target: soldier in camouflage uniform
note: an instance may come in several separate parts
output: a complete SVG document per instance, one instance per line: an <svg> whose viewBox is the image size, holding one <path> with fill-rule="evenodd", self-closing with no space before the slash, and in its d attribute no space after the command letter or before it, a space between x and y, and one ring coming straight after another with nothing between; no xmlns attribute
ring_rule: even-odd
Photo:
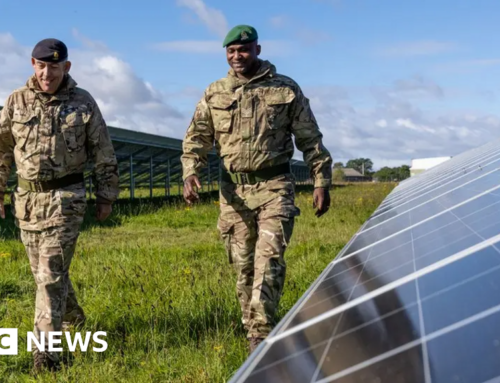
<svg viewBox="0 0 500 383"><path fill-rule="evenodd" d="M86 207L86 193L83 173L88 160L94 163L93 176L96 187L97 220L105 220L111 212L111 205L116 199L119 191L117 161L105 122L95 101L89 93L79 87L68 73L71 65L67 58L67 48L60 40L46 39L36 45L32 54L32 63L35 73L22 88L17 89L8 98L0 115L0 216L5 219L4 196L13 160L17 169L18 185L12 197L13 212L21 232L21 239L26 249L37 288L34 333L40 341L42 331L45 335L45 348L48 344L48 332L61 331L64 324L75 324L84 322L84 313L77 301L69 275L69 270ZM35 367L36 371L44 367L57 368L59 364L58 353L38 352L33 344Z"/></svg>
<svg viewBox="0 0 500 383"><path fill-rule="evenodd" d="M199 186L198 171L207 164L207 155L214 145L222 161L222 180L220 194L220 212L218 227L225 242L229 260L237 270L237 292L242 312L242 320L250 342L250 351L254 350L275 326L275 314L282 294L286 268L284 254L292 236L294 218L301 213L295 205L295 181L290 168L290 163L294 150L292 135L299 150L303 152L305 162L309 165L314 182L314 204L318 218L329 209L332 158L322 143L322 136L308 101L295 81L276 72L274 65L258 58L261 48L257 42L257 31L251 26L237 26L229 32L224 42L228 62L231 68L227 76L213 83L207 88L197 106L183 143L183 159L184 199L190 204L199 198L194 188Z"/></svg>

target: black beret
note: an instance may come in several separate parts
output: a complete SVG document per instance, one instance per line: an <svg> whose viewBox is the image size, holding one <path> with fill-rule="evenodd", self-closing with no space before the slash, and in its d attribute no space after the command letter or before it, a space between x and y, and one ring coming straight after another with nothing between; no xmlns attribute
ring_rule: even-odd
<svg viewBox="0 0 500 383"><path fill-rule="evenodd" d="M67 59L68 55L68 51L66 45L62 41L52 38L48 38L50 39L45 39L37 43L32 52L32 57L40 61L47 62L52 62L56 63L61 62Z"/></svg>

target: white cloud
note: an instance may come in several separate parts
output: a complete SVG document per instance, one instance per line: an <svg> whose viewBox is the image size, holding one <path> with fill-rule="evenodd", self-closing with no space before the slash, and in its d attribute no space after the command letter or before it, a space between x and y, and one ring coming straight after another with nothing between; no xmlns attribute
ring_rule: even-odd
<svg viewBox="0 0 500 383"><path fill-rule="evenodd" d="M396 80L387 86L372 88L349 88L329 86L304 89L325 137L325 143L331 151L335 161L345 161L349 159L363 157L372 159L376 167L410 164L411 158L454 155L497 138L500 127L500 119L497 114L478 113L471 110L456 113L446 109L446 96L451 93L432 80L419 76ZM202 93L201 89L188 88L172 93L166 93L138 75L129 64L101 43L90 41L76 32L85 47L81 48L70 48L70 58L73 62L72 75L82 88L87 89L97 100L109 125L161 135L182 138L191 117L192 109ZM23 85L32 71L29 60L32 48L22 46L9 34L0 34L0 97L4 100L14 89ZM421 101L440 101L442 107L438 113L423 109ZM282 41L263 43L263 57L282 46ZM184 101L189 103L189 115L183 115L174 106ZM475 95L463 92L460 96L469 100ZM297 150L296 157L301 159L301 154Z"/></svg>
<svg viewBox="0 0 500 383"><path fill-rule="evenodd" d="M452 51L457 49L457 45L453 43L433 40L424 40L420 41L405 42L378 48L376 51L379 55L399 57L418 56L434 55Z"/></svg>
<svg viewBox="0 0 500 383"><path fill-rule="evenodd" d="M80 87L89 91L99 104L108 125L169 136L175 135L179 136L178 131L180 126L184 131L189 121L180 112L170 105L168 97L152 85L138 76L130 65L108 49L105 44L88 39L75 30L74 34L83 43L84 48L70 48L69 54L72 65L71 74ZM0 90L1 104L13 90L25 84L32 71L30 60L31 48L24 47L20 44L9 34L0 34L0 63Z"/></svg>
<svg viewBox="0 0 500 383"><path fill-rule="evenodd" d="M335 162L362 157L372 159L375 167L409 165L412 158L456 155L466 150L479 146L497 138L500 130L500 119L499 115L474 112L455 112L446 109L446 100L443 101L443 107L438 113L424 109L419 106L419 102L431 100L439 96L440 92L435 91L439 86L429 80L419 82L412 78L396 81L388 87L379 87L377 93L367 89L363 91L358 89L351 91L337 87L305 88L305 95L310 98L312 108L324 136L324 142L330 150ZM301 158L301 154L297 150L295 158ZM401 84L413 84L410 88Z"/></svg>
<svg viewBox="0 0 500 383"><path fill-rule="evenodd" d="M198 18L202 21L209 30L214 33L220 37L225 37L225 36L229 30L227 21L225 16L223 12L217 9L209 7L205 4L203 0L177 0L177 5L188 8L196 14Z"/></svg>
<svg viewBox="0 0 500 383"><path fill-rule="evenodd" d="M30 60L31 56L31 48L21 46L10 33L0 33L0 105L4 101L13 90L24 85L29 75L32 71Z"/></svg>

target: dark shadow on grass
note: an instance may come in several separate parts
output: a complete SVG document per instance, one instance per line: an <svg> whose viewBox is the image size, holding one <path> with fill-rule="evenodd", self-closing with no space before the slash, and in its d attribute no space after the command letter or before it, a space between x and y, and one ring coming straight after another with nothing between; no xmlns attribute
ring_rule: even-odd
<svg viewBox="0 0 500 383"><path fill-rule="evenodd" d="M19 297L23 295L23 292L21 288L18 284L11 280L2 280L4 281L0 281L0 300L3 300L9 298L15 298Z"/></svg>

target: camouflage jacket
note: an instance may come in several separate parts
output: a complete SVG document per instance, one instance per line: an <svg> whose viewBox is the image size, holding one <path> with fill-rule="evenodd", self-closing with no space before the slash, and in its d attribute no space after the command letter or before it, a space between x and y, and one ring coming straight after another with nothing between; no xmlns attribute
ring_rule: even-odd
<svg viewBox="0 0 500 383"><path fill-rule="evenodd" d="M247 172L285 163L291 160L294 151L293 134L297 148L303 153L304 160L310 168L316 187L327 187L331 185L331 174L332 158L322 142L322 135L309 105L309 100L305 97L297 83L288 77L276 73L276 67L267 61L261 61L260 69L250 81L238 79L231 69L227 76L213 83L205 90L204 95L198 103L193 118L184 138L182 161L184 179L193 174L198 174L199 170L207 165L207 155L215 143L216 152L222 159L224 168L234 172Z"/></svg>
<svg viewBox="0 0 500 383"><path fill-rule="evenodd" d="M107 127L96 102L88 92L76 86L76 82L68 75L59 91L52 96L40 91L35 76L31 77L24 87L16 90L8 97L0 116L0 193L4 193L13 160L19 176L30 181L45 181L63 177L69 174L83 172L88 161L94 163L93 172L95 183L95 194L97 201L112 202L116 200L119 192L118 185L118 172L117 161ZM35 223L51 217L43 217L33 211L25 214L16 213L20 218ZM61 203L61 196L31 196L32 202L24 201L29 204L36 200L48 202L53 197Z"/></svg>

